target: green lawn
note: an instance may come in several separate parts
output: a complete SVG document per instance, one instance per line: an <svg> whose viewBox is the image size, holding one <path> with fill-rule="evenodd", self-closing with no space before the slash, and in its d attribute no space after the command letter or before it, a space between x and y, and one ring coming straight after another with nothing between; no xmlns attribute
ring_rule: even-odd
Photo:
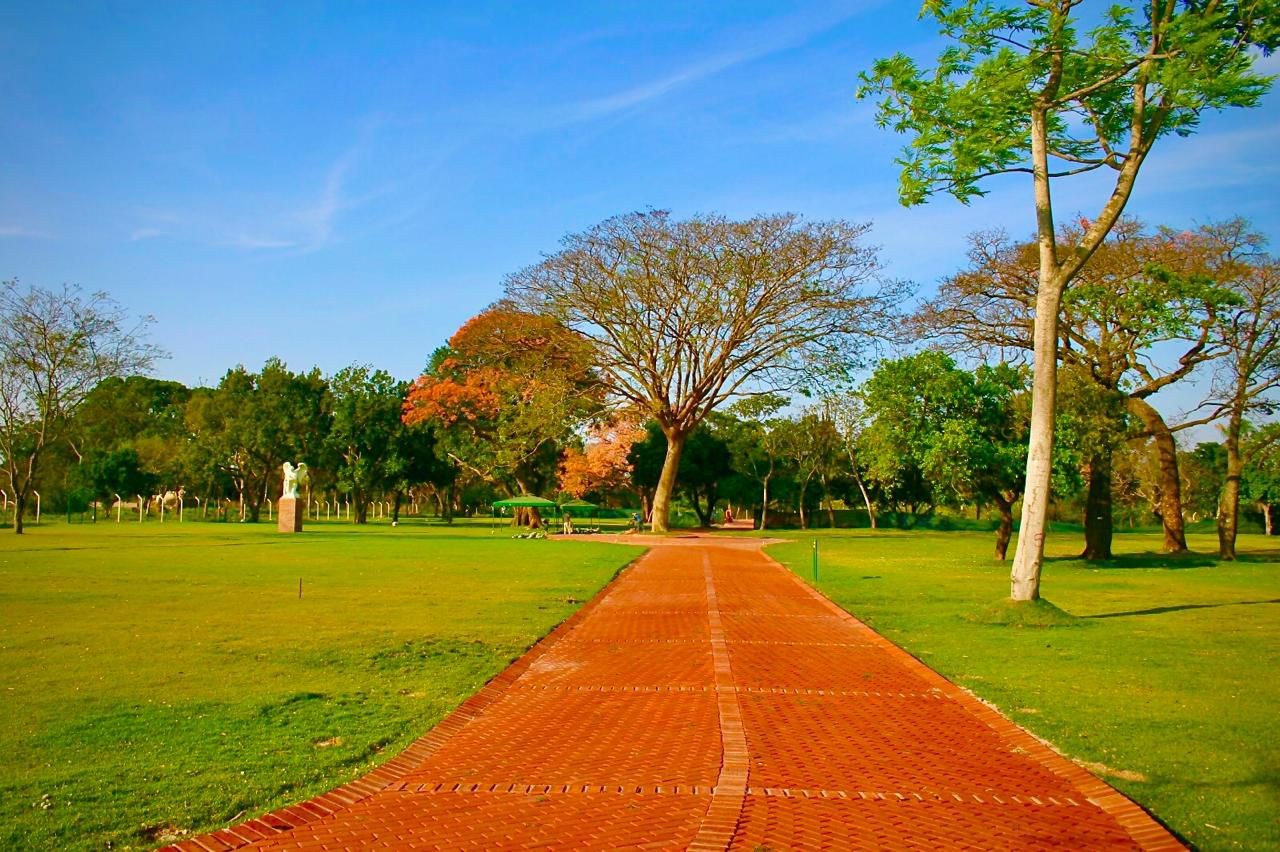
<svg viewBox="0 0 1280 852"><path fill-rule="evenodd" d="M807 533L794 542L770 547L769 553L811 581L812 541L819 540L819 588L838 603L943 674L998 706L1002 711L1143 804L1185 839L1204 849L1280 849L1280 546L1261 536L1242 536L1240 562L1225 564L1206 556L1161 557L1158 535L1116 535L1116 561L1094 567L1070 557L1083 547L1078 535L1051 535L1041 594L1072 616L1051 627L1008 626L1009 612L992 604L1008 594L1008 565L991 560L992 533L851 531ZM1201 554L1217 551L1212 536L1191 536L1190 546Z"/></svg>
<svg viewBox="0 0 1280 852"><path fill-rule="evenodd" d="M278 536L270 525L196 523L67 525L47 522L21 537L0 530L0 681L5 723L0 726L0 848L144 848L175 836L172 829L207 830L322 791L359 775L403 748L591 596L641 550L605 544L510 540L508 527L466 526L310 524L302 536Z"/></svg>

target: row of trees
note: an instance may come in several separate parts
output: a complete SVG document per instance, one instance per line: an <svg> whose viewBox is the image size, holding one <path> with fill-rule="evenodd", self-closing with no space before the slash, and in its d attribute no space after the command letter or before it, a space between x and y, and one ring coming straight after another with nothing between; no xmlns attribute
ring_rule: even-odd
<svg viewBox="0 0 1280 852"><path fill-rule="evenodd" d="M98 297L5 290L10 299L51 317L32 340L67 340L56 370L52 353L34 371L31 385L62 405L55 418L27 414L27 471L50 446L49 476L101 498L187 486L201 494L238 496L255 521L284 460L308 460L319 488L352 494L360 521L372 494L389 494L397 505L414 485L430 485L442 511L495 494L568 492L630 502L623 493L634 488L657 527L677 488L706 522L720 494L756 507L763 523L781 494L805 522L811 486L830 499L833 482L852 488L846 502L916 514L941 505L992 506L1002 519L997 553L1009 542L1031 420L1025 356L1034 349L1035 247L997 234L974 234L969 265L901 323L888 322L897 284L862 298L863 309L883 312L837 343L816 336L804 345L787 324L812 325L803 305L784 312L784 301L831 300L830 285L776 284L772 314L749 291L761 275L726 276L714 300L693 282L679 292L692 296L643 310L634 291L617 291L611 310L636 309L635 329L617 322L599 326L620 340L657 345L642 329L673 335L675 352L655 355L643 375L656 383L649 394L621 395L592 338L546 312L534 313L507 299L466 322L430 359L426 372L411 384L367 366L351 366L330 377L293 371L274 359L255 374L237 366L214 388L190 388L140 377L95 379L148 365L156 353L133 332L123 333L119 309ZM1220 553L1231 559L1248 452L1262 458L1264 444L1243 442L1250 417L1270 412L1280 373L1280 290L1265 240L1240 219L1181 233L1122 220L1065 298L1060 323L1062 380L1053 493L1064 500L1085 489L1086 558L1110 558L1113 504L1132 505L1132 482L1153 497L1169 551L1185 549L1182 459L1174 435L1179 430L1212 422L1223 424ZM713 220L671 224L664 213L612 219L591 234L642 233L688 265L781 262L759 246L762 231L775 247L815 238L791 216L737 223ZM835 392L864 343L878 334L937 347L880 366L855 393ZM1156 391L1197 375L1209 377L1203 411L1171 425L1150 401ZM731 242L740 230L757 235L737 259L703 244L679 246L683 230L708 230ZM1152 449L1154 480L1114 474L1116 452L1137 442ZM738 338L761 369L730 368L736 349L716 338L767 316L768 331ZM796 419L778 417L790 400L770 389L801 384L824 399ZM662 412L688 411L701 386L713 389L682 427ZM839 269L850 270L851 229L827 225L817 231L844 234ZM22 448L5 454L15 492L35 478L13 472ZM700 333L696 346L682 346L682 321ZM858 283L874 279L874 263L864 256ZM77 334L74 319L98 314L98 323ZM985 366L962 371L945 351ZM116 354L101 364L89 355L106 349ZM514 279L520 283L544 270L537 266Z"/></svg>
<svg viewBox="0 0 1280 852"><path fill-rule="evenodd" d="M456 472L436 456L432 430L404 425L401 412L408 384L367 366L354 365L326 378L317 371L295 372L274 358L254 373L241 366L228 371L215 388L195 388L141 376L110 376L100 381L64 417L44 419L44 435L57 437L25 460L36 475L24 483L43 487L55 504L82 506L91 500L109 503L115 495L150 495L186 489L189 499L237 499L243 503L247 520L257 521L265 501L278 495L283 461L306 461L311 469L315 492L349 494L358 522L364 523L369 500L388 497L395 513L411 488L425 483L447 489ZM21 499L15 525L21 530Z"/></svg>

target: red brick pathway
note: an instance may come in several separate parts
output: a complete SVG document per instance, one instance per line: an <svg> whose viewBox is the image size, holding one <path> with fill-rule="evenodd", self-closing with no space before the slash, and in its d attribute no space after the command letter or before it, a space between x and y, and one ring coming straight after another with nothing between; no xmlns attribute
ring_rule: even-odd
<svg viewBox="0 0 1280 852"><path fill-rule="evenodd" d="M1050 849L1181 849L1181 845L1137 806L843 612L761 553L759 541L703 538L653 541L655 548L579 612L402 754L366 777L323 796L170 848L185 850L403 848L446 849L894 849L903 848Z"/></svg>

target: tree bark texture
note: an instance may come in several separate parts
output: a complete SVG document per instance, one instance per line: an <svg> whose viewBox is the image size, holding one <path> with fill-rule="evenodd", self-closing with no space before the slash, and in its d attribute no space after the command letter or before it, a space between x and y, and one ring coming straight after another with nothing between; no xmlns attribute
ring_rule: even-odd
<svg viewBox="0 0 1280 852"><path fill-rule="evenodd" d="M1085 537L1085 548L1082 558L1091 561L1107 560L1112 558L1113 520L1112 493L1112 451L1107 447L1091 459L1084 517Z"/></svg>
<svg viewBox="0 0 1280 852"><path fill-rule="evenodd" d="M1018 601L1038 600L1051 486L1057 382L1057 330L1062 288L1052 277L1042 274L1037 298L1034 332L1034 363L1031 418L1026 473L1019 539L1011 572L1011 599Z"/></svg>
<svg viewBox="0 0 1280 852"><path fill-rule="evenodd" d="M1164 550L1168 553L1186 552L1187 548L1181 498L1181 482L1178 469L1177 446L1172 433L1157 410L1144 400L1130 397L1128 401L1129 410L1141 419L1148 434L1153 437L1158 456L1160 494L1159 507L1164 533Z"/></svg>
<svg viewBox="0 0 1280 852"><path fill-rule="evenodd" d="M1000 522L997 529L994 555L995 559L1001 561L1005 560L1009 543L1011 539L1013 526L1012 501L997 493L994 497L1000 516Z"/></svg>
<svg viewBox="0 0 1280 852"><path fill-rule="evenodd" d="M1048 166L1048 121L1043 105L1030 112L1034 195L1037 224L1039 267L1033 336L1033 377L1031 418L1020 534L1011 573L1011 598L1016 601L1038 600L1051 486L1057 382L1058 325L1061 300L1068 277L1061 275L1058 264Z"/></svg>
<svg viewBox="0 0 1280 852"><path fill-rule="evenodd" d="M1217 521L1217 530L1219 542L1219 558L1233 562L1236 558L1236 542L1238 527L1240 490L1243 468L1239 442L1240 425L1241 417L1234 412L1227 425L1224 443L1227 459L1226 477L1219 498Z"/></svg>
<svg viewBox="0 0 1280 852"><path fill-rule="evenodd" d="M767 528L767 509L769 501L769 476L763 480L762 487L762 497L760 521L760 529L763 530Z"/></svg>
<svg viewBox="0 0 1280 852"><path fill-rule="evenodd" d="M668 532L671 498L675 491L679 463L688 434L675 430L668 431L664 429L667 439L667 450L659 480L654 493L651 527L654 532Z"/></svg>

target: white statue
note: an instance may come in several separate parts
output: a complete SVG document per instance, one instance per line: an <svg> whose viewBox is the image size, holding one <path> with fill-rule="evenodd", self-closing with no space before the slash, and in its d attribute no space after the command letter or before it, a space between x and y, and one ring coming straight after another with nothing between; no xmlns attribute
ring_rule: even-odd
<svg viewBox="0 0 1280 852"><path fill-rule="evenodd" d="M283 465L283 489L282 498L297 498L299 494L299 487L308 483L308 473L306 463L301 463L295 468L291 463L286 461Z"/></svg>

